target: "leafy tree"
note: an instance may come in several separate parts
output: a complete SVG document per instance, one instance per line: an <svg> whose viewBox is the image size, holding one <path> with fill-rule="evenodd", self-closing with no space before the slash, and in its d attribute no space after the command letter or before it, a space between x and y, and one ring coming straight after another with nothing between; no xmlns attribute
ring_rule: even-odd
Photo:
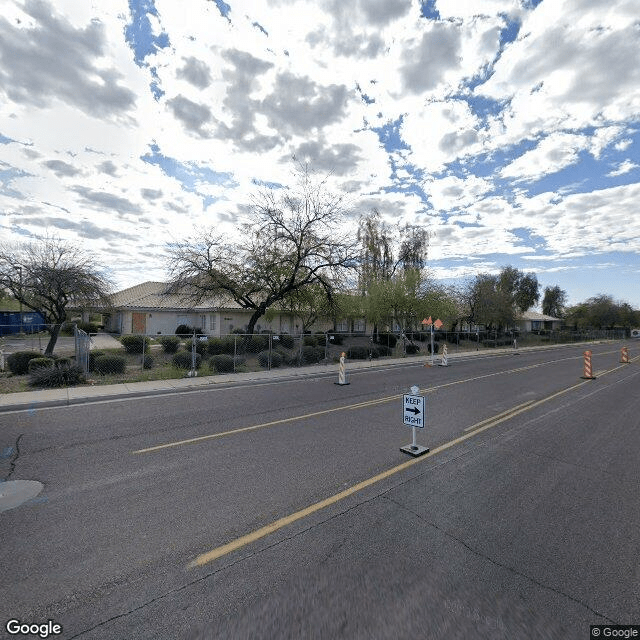
<svg viewBox="0 0 640 640"><path fill-rule="evenodd" d="M557 285L553 287L545 287L543 296L542 309L543 314L561 319L564 315L567 301L567 293Z"/></svg>
<svg viewBox="0 0 640 640"><path fill-rule="evenodd" d="M618 327L631 328L640 324L640 311L634 309L627 303L614 301L611 295L600 294L574 306L568 309L566 319L567 323L578 329L594 328L599 329L612 329Z"/></svg>
<svg viewBox="0 0 640 640"><path fill-rule="evenodd" d="M374 335L377 334L378 325L383 323L389 325L395 320L405 327L409 326L412 315L414 324L417 313L417 300L425 282L424 276L429 244L429 232L422 227L407 225L392 228L382 220L380 212L375 209L360 218L357 239L360 244L359 268L359 289L362 295L366 297L366 317L374 323Z"/></svg>
<svg viewBox="0 0 640 640"><path fill-rule="evenodd" d="M481 273L468 283L463 294L469 311L468 321L473 324L483 324L490 330L514 324L516 317L515 309L512 297L506 289L505 281L501 282L499 276Z"/></svg>
<svg viewBox="0 0 640 640"><path fill-rule="evenodd" d="M248 218L241 228L241 237L236 239L223 235L214 228L205 231L199 236L170 246L169 270L171 275L171 291L189 295L196 302L212 295L229 296L243 308L253 311L246 330L251 335L258 320L273 305L291 298L311 285L320 285L328 300L332 300L345 271L355 265L355 245L345 242L338 228L345 215L343 196L328 192L324 182L314 183L306 166L297 171L298 182L294 189L263 189L253 198Z"/></svg>
<svg viewBox="0 0 640 640"><path fill-rule="evenodd" d="M96 306L108 306L110 286L104 276L101 268L91 256L76 246L57 238L44 238L33 242L0 246L0 287L4 287L20 302L26 307L42 315L50 333L50 339L45 351L45 356L52 356L62 325L66 320L68 309L72 308Z"/></svg>
<svg viewBox="0 0 640 640"><path fill-rule="evenodd" d="M539 298L539 285L537 278L534 274L526 274L511 266L505 266L501 270L498 276L497 287L509 300L512 306L521 313L523 313L538 302Z"/></svg>

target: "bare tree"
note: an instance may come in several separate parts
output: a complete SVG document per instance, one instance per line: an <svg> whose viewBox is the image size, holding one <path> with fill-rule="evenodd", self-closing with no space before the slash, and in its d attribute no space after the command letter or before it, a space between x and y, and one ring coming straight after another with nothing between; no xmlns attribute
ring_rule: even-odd
<svg viewBox="0 0 640 640"><path fill-rule="evenodd" d="M81 249L58 238L47 237L33 242L0 246L0 286L7 290L26 307L42 315L50 333L50 338L44 355L52 356L62 324L66 321L69 308L97 306L108 306L110 286L104 276L101 268L92 257Z"/></svg>
<svg viewBox="0 0 640 640"><path fill-rule="evenodd" d="M344 232L340 230L345 214L343 196L331 193L326 188L326 181L314 182L307 167L303 167L296 173L298 181L295 189L263 189L253 198L248 219L241 227L238 239L231 238L213 229L205 230L200 236L180 242L170 247L169 271L171 279L170 291L189 295L195 302L212 295L227 295L242 307L253 311L248 324L247 333L253 333L257 322L271 306L284 301L311 285L318 285L331 302L346 269L355 267L356 246L344 240Z"/></svg>

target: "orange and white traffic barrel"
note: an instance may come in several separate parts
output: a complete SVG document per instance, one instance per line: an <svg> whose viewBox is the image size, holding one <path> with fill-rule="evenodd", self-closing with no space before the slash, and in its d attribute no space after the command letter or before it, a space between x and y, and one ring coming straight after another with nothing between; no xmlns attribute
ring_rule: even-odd
<svg viewBox="0 0 640 640"><path fill-rule="evenodd" d="M628 363L630 362L629 357L629 352L628 347L622 347L621 352L621 358L620 363Z"/></svg>
<svg viewBox="0 0 640 640"><path fill-rule="evenodd" d="M595 378L592 373L592 364L591 360L592 356L592 350L588 350L583 353L584 359L584 375L581 377L584 379L593 379Z"/></svg>

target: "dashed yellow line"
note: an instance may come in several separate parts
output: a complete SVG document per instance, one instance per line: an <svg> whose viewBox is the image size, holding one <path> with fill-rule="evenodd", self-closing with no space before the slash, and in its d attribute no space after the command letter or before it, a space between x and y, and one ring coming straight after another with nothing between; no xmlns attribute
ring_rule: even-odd
<svg viewBox="0 0 640 640"><path fill-rule="evenodd" d="M133 454L144 454L166 449L205 441L251 431L319 416L341 411L354 410L394 401L401 398L403 394L395 394L386 397L328 409L249 426L172 442L166 443L132 451ZM501 375L520 372L536 368L549 363L536 364L504 371L492 373L442 384L419 390L422 393L432 393L440 389Z"/></svg>
<svg viewBox="0 0 640 640"><path fill-rule="evenodd" d="M311 515L373 485L459 444L518 415L588 383L590 381L583 381L577 384L550 395L540 400L526 402L466 429L465 434L437 447L420 457L412 459L356 484L349 488L262 527L252 532L197 556L193 561L189 563L188 568L196 568L209 563L279 530L295 522Z"/></svg>

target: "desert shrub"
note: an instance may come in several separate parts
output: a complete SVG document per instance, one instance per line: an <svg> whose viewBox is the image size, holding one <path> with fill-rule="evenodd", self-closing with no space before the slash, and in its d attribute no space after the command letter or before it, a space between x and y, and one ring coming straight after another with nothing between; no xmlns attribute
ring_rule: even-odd
<svg viewBox="0 0 640 640"><path fill-rule="evenodd" d="M303 346L302 348L300 360L301 364L312 364L320 362L324 357L324 350L316 347L310 346Z"/></svg>
<svg viewBox="0 0 640 640"><path fill-rule="evenodd" d="M147 337L140 335L128 335L120 337L120 341L124 347L126 352L134 354L141 353L148 350L150 341Z"/></svg>
<svg viewBox="0 0 640 640"><path fill-rule="evenodd" d="M28 372L31 373L36 369L43 368L49 368L53 367L55 362L53 358L45 357L39 357L33 358L28 362Z"/></svg>
<svg viewBox="0 0 640 640"><path fill-rule="evenodd" d="M360 359L361 360L368 359L369 355L369 351L368 347L360 346L353 346L348 349L347 353L347 357L351 359L356 360Z"/></svg>
<svg viewBox="0 0 640 640"><path fill-rule="evenodd" d="M125 372L126 368L126 357L118 355L105 354L95 358L94 365L94 371L102 375L115 374L121 374Z"/></svg>
<svg viewBox="0 0 640 640"><path fill-rule="evenodd" d="M192 336L194 332L197 334L202 333L202 329L197 327L192 327L188 325L181 324L175 329L175 334L181 336Z"/></svg>
<svg viewBox="0 0 640 640"><path fill-rule="evenodd" d="M315 336L305 335L303 338L303 345L306 346L317 347L318 345L318 338Z"/></svg>
<svg viewBox="0 0 640 640"><path fill-rule="evenodd" d="M208 348L208 341L196 339L195 343L195 347L196 353L202 355L200 356L206 355ZM193 339L185 341L185 350L191 353L193 346Z"/></svg>
<svg viewBox="0 0 640 640"><path fill-rule="evenodd" d="M177 352L180 345L180 339L176 336L164 336L158 339L159 342L162 346L164 353L173 354Z"/></svg>
<svg viewBox="0 0 640 640"><path fill-rule="evenodd" d="M294 347L295 343L294 339L291 335L285 334L279 336L280 338L280 344L283 348L290 349Z"/></svg>
<svg viewBox="0 0 640 640"><path fill-rule="evenodd" d="M227 354L218 354L212 356L209 362L209 365L211 369L221 373L234 372L234 361L233 357Z"/></svg>
<svg viewBox="0 0 640 640"><path fill-rule="evenodd" d="M271 360L271 368L275 368L280 367L283 361L283 356L275 350L270 353L268 351L263 351L258 354L258 361L260 365L264 368L269 368L269 356Z"/></svg>
<svg viewBox="0 0 640 640"><path fill-rule="evenodd" d="M147 370L153 368L154 364L154 360L152 356L148 355L145 354L144 357L142 365L143 365L143 369Z"/></svg>
<svg viewBox="0 0 640 640"><path fill-rule="evenodd" d="M229 337L224 338L209 338L207 342L207 351L210 355L227 354L234 354L235 344L235 338Z"/></svg>
<svg viewBox="0 0 640 640"><path fill-rule="evenodd" d="M29 382L29 386L50 388L70 386L84 382L85 378L84 371L79 367L74 365L60 367L60 366L37 368L32 371L30 377Z"/></svg>
<svg viewBox="0 0 640 640"><path fill-rule="evenodd" d="M410 355L414 355L420 351L420 347L417 345L410 343L406 345L405 350L406 354Z"/></svg>
<svg viewBox="0 0 640 640"><path fill-rule="evenodd" d="M77 322L76 325L78 329L83 331L89 334L92 333L97 333L101 327L97 323L87 322Z"/></svg>
<svg viewBox="0 0 640 640"><path fill-rule="evenodd" d="M95 369L95 359L106 354L102 351L90 351L89 356L88 367L89 365L89 371L94 371Z"/></svg>
<svg viewBox="0 0 640 640"><path fill-rule="evenodd" d="M55 357L55 366L61 368L73 366L74 362L72 362L71 358L65 357Z"/></svg>
<svg viewBox="0 0 640 640"><path fill-rule="evenodd" d="M376 342L391 348L395 348L397 341L397 336L392 333L378 333L377 336Z"/></svg>
<svg viewBox="0 0 640 640"><path fill-rule="evenodd" d="M190 370L192 366L192 355L190 351L182 351L175 354L172 359L173 365L178 368ZM202 361L202 356L196 352L195 357L195 367L197 370L200 366Z"/></svg>
<svg viewBox="0 0 640 640"><path fill-rule="evenodd" d="M19 351L9 355L7 359L7 365L12 373L19 375L24 375L28 373L28 368L30 360L37 358L41 358L41 353L33 351Z"/></svg>
<svg viewBox="0 0 640 640"><path fill-rule="evenodd" d="M240 343L245 351L250 353L254 353L262 351L269 348L269 336L267 335L254 334L247 337Z"/></svg>

